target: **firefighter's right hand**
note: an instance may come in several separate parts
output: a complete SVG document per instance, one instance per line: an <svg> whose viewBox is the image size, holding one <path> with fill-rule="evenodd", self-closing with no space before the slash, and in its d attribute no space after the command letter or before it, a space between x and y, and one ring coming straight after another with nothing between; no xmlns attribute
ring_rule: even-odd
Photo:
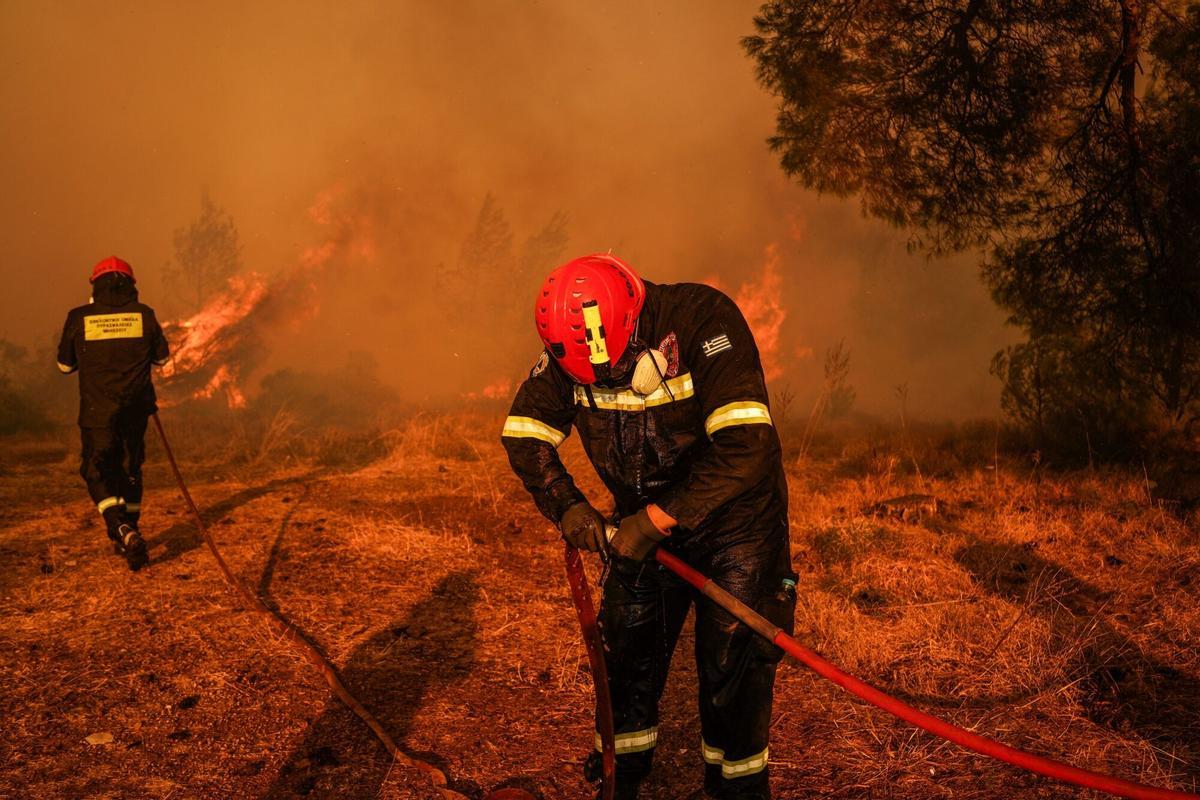
<svg viewBox="0 0 1200 800"><path fill-rule="evenodd" d="M577 548L593 552L599 552L606 549L605 522L601 514L586 501L581 501L568 508L560 522L560 528L563 538L571 545Z"/></svg>

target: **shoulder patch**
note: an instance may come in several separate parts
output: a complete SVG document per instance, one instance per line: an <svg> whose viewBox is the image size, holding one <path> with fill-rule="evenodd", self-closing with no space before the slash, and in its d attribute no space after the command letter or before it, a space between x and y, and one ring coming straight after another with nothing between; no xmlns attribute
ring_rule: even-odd
<svg viewBox="0 0 1200 800"><path fill-rule="evenodd" d="M549 355L544 349L530 372L530 378L536 377L545 371L549 364Z"/></svg>
<svg viewBox="0 0 1200 800"><path fill-rule="evenodd" d="M715 355L721 352L732 349L732 345L725 333L703 341L701 346L705 356L710 358Z"/></svg>
<svg viewBox="0 0 1200 800"><path fill-rule="evenodd" d="M679 375L680 365L678 339L676 333L672 331L659 343L658 350L667 358L667 366L665 375L668 379Z"/></svg>

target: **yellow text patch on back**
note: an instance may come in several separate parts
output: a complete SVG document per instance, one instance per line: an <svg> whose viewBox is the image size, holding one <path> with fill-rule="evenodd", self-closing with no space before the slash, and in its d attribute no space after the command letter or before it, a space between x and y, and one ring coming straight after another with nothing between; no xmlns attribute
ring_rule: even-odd
<svg viewBox="0 0 1200 800"><path fill-rule="evenodd" d="M90 341L123 338L140 338L143 334L143 326L142 313L129 313L84 316L84 328L85 340Z"/></svg>

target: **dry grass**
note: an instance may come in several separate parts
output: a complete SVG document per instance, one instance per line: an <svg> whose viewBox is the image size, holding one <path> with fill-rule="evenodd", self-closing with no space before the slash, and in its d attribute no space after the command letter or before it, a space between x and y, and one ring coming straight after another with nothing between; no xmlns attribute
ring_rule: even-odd
<svg viewBox="0 0 1200 800"><path fill-rule="evenodd" d="M1143 475L1118 470L1053 473L1000 453L989 427L967 430L873 428L820 436L803 462L789 456L794 560L801 576L797 631L803 641L867 681L983 734L1079 765L1161 785L1195 789L1200 781L1200 540L1195 517L1178 517L1148 499ZM262 438L192 461L187 425L175 444L231 566L338 664L348 684L410 751L434 753L470 796L506 781L536 788L547 798L588 796L577 766L590 741L590 677L565 587L559 545L510 473L497 439L499 415L482 410L454 416L421 415L367 432L334 432L278 461L292 430L280 421L265 448ZM135 576L111 555L73 469L74 444L66 438L16 441L0 457L0 545L7 567L0 577L0 697L0 797L433 797L420 778L391 767L357 718L330 701L325 685L233 600L185 519L162 464L152 460L145 522L154 562ZM785 664L778 680L771 767L780 798L1051 798L1088 796L971 755L870 709L798 666ZM663 705L664 732L650 796L685 797L700 781L691 643L683 641ZM923 489L942 500L940 514L912 523L874 514L879 501ZM574 440L562 448L588 493L603 497ZM113 733L113 744L91 746L82 740L95 731Z"/></svg>

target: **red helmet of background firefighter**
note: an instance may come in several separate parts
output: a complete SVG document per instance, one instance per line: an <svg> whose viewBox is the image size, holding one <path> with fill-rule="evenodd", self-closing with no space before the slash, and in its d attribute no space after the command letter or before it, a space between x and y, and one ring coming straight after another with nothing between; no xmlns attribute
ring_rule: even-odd
<svg viewBox="0 0 1200 800"><path fill-rule="evenodd" d="M156 398L151 378L151 367L166 364L169 348L153 309L139 301L131 264L113 255L95 263L90 278L92 297L89 303L69 311L58 350L58 368L63 374L79 373L80 411L78 420L81 431L82 457L80 472L104 522L115 553L124 556L130 568L136 571L148 562L148 552L139 530L142 494L142 468L145 452L144 437L149 415L156 411Z"/></svg>
<svg viewBox="0 0 1200 800"><path fill-rule="evenodd" d="M667 546L785 630L792 630L795 576L790 565L786 483L757 348L744 318L731 299L711 287L689 283L661 285L642 280L629 265L609 253L574 259L550 273L535 302L535 324L546 349L516 395L502 435L512 465L540 509L575 547L613 553L600 612L616 729L616 797L632 799L649 770L657 738L658 703L677 636L694 597L687 586L646 558L656 546ZM768 798L767 743L774 675L780 653L710 601L698 598L696 632L706 793L718 798ZM620 525L610 545L605 539L605 519L580 492L555 450L575 426L589 458L612 495ZM590 778L599 777L599 752L584 766Z"/></svg>

